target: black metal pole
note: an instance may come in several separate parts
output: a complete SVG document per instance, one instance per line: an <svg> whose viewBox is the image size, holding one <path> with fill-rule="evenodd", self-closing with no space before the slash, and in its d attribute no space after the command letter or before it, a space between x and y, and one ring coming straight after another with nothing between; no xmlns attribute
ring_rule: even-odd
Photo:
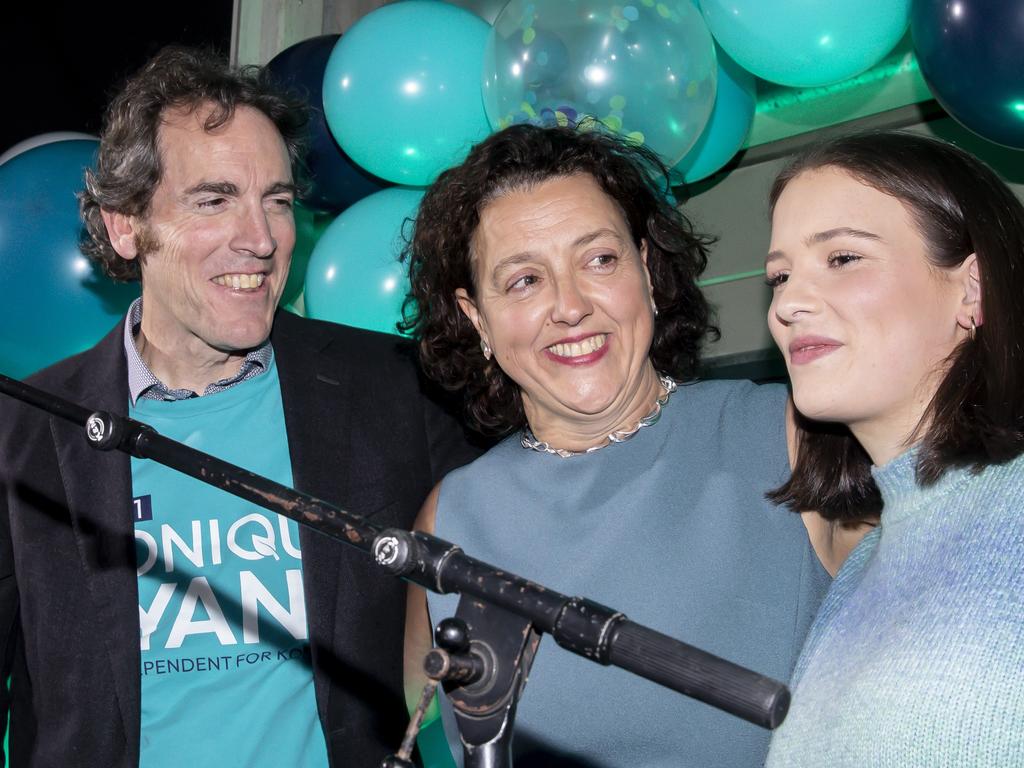
<svg viewBox="0 0 1024 768"><path fill-rule="evenodd" d="M769 729L781 723L789 707L789 692L783 684L630 621L622 613L584 598L570 597L466 555L456 545L427 534L394 529L382 530L356 515L164 437L144 423L104 412L95 412L0 374L0 392L84 426L88 441L99 450L122 450L136 457L151 459L317 530L372 555L382 569L439 593L460 592L527 619L540 632L551 634L560 646L599 663L614 665Z"/></svg>
<svg viewBox="0 0 1024 768"><path fill-rule="evenodd" d="M84 427L89 444L100 450L121 450L135 457L153 460L275 512L367 552L371 551L373 541L382 529L364 521L361 517L313 497L160 435L150 426L132 419L104 412L95 412L0 373L0 392L56 415Z"/></svg>
<svg viewBox="0 0 1024 768"><path fill-rule="evenodd" d="M567 596L482 561L469 557L453 544L424 533L390 529L379 534L375 547L378 564L395 574L435 592L468 594L529 620L539 632L550 634L560 646L598 663L617 666L659 684L716 707L762 727L772 729L782 723L789 706L789 691L784 684L626 619L625 614L585 598ZM386 549L388 557L381 557L381 549Z"/></svg>

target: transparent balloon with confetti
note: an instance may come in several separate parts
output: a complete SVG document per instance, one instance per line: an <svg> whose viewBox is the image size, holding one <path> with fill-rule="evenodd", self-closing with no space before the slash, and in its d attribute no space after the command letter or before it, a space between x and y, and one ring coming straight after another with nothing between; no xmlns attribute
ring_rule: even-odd
<svg viewBox="0 0 1024 768"><path fill-rule="evenodd" d="M483 93L488 119L495 130L514 124L602 126L658 153L669 167L678 162L696 142L708 120L715 101L717 67L713 40L701 15L690 0L617 2L594 0L511 0L496 18L485 51Z"/></svg>

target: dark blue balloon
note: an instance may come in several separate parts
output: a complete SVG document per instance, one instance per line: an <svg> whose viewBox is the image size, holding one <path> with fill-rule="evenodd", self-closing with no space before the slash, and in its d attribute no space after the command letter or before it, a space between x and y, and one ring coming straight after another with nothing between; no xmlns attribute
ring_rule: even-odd
<svg viewBox="0 0 1024 768"><path fill-rule="evenodd" d="M139 292L138 284L116 284L78 250L82 228L75 194L84 187L83 169L93 163L97 140L65 140L42 145L24 152L0 166L0 280L5 300L0 306L0 372L20 378L58 360L91 347L120 319Z"/></svg>
<svg viewBox="0 0 1024 768"><path fill-rule="evenodd" d="M991 141L1019 149L1024 148L1024 3L1014 0L913 0L911 12L911 27L915 50L922 74L933 94L946 111L970 130Z"/></svg>
<svg viewBox="0 0 1024 768"><path fill-rule="evenodd" d="M312 188L303 201L309 207L324 211L339 211L359 200L391 185L357 166L340 148L331 134L324 116L322 94L324 71L339 34L319 36L302 41L282 51L269 62L267 67L280 83L308 101L313 113L309 128L309 148L306 161L312 179Z"/></svg>

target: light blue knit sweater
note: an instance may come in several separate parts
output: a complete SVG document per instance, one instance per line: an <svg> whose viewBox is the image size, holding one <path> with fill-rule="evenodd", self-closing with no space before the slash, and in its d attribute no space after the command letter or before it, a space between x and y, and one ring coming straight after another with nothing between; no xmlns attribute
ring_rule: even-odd
<svg viewBox="0 0 1024 768"><path fill-rule="evenodd" d="M885 500L881 526L866 536L843 567L821 608L794 672L792 709L772 740L767 765L771 768L799 766L910 768L1024 766L1024 457L973 476L969 471L950 471L933 487L921 488L914 482L914 450L872 472Z"/></svg>

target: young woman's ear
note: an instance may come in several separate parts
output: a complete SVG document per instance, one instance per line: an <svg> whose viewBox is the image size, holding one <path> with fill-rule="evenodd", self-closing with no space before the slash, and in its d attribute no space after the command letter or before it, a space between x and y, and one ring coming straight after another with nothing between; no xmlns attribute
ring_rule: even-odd
<svg viewBox="0 0 1024 768"><path fill-rule="evenodd" d="M980 269L976 254L971 253L956 270L958 280L962 288L961 301L957 316L957 323L966 330L971 332L983 324L983 314L982 297L980 281Z"/></svg>

